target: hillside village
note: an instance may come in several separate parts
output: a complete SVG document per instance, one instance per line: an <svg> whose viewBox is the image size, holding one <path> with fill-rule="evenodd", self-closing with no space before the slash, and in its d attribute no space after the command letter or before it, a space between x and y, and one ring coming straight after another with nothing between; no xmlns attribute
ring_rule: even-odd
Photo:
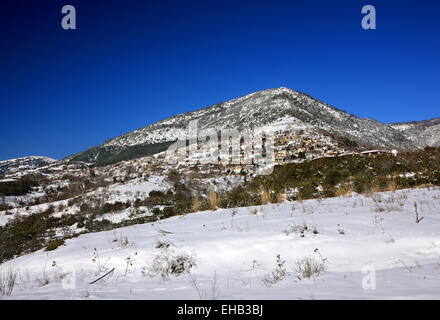
<svg viewBox="0 0 440 320"><path fill-rule="evenodd" d="M368 156L387 153L397 154L397 150L373 149L357 150L352 147L345 145L326 135L315 132L301 130L297 131L287 130L278 130L273 132L274 138L274 146L271 161L274 165L282 165L290 163L300 163L307 160L312 160L324 157L349 156L352 155L363 155ZM263 148L261 144L254 144L252 147L251 159L246 153L246 149L241 140L240 149L240 157L234 158L230 149L227 161L219 161L219 166L214 166L209 163L204 163L199 159L203 158L202 144L199 140L197 150L193 150L191 155L187 146L185 157L179 159L173 168L181 168L182 173L189 168L197 168L202 172L208 172L216 168L218 173L232 173L254 174L259 164L252 156ZM152 173L159 168L163 170L169 168L169 163L174 159L165 152L161 152L152 156L144 157L136 161L137 165L142 165L146 172ZM222 144L218 143L218 150L214 150L220 152ZM228 147L232 148L231 140Z"/></svg>
<svg viewBox="0 0 440 320"><path fill-rule="evenodd" d="M161 152L154 155L125 161L102 167L82 162L68 162L63 160L51 163L40 168L14 171L0 179L0 183L19 180L23 177L35 175L40 176L40 182L36 184L45 185L44 189L40 189L36 194L44 194L47 201L51 198L50 193L58 193L62 190L72 188L72 185L76 185L75 181L81 182L74 192L78 192L89 189L95 185L104 186L116 183L123 183L135 179L147 180L149 176L166 175L174 171L183 176L191 177L195 175L203 178L212 177L221 177L225 175L234 175L254 177L260 164L252 159L247 159L242 145L240 156L234 163L231 154L228 159L217 164L200 163L200 154L196 152L192 155L187 154L184 159L175 164L171 164L166 152ZM277 166L325 158L353 156L368 156L384 154L398 155L396 150L370 150L356 151L333 140L329 136L303 131L281 131L274 132L274 149L272 155L272 163ZM25 196L19 196L14 203L29 204L29 198ZM252 148L253 153L261 149L262 145L257 145ZM44 199L39 200L35 197L31 197L33 202L38 201L44 201ZM3 195L3 206L6 205L5 195ZM202 147L199 143L198 151Z"/></svg>

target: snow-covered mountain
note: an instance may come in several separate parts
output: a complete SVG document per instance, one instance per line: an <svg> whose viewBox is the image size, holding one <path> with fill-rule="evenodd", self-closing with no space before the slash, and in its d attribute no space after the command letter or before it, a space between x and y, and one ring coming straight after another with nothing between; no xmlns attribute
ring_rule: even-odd
<svg viewBox="0 0 440 320"><path fill-rule="evenodd" d="M109 140L97 147L69 158L70 159L95 163L115 154L124 154L129 155L136 154L143 151L136 149L149 148L160 143L164 144L157 151L165 150L169 142L186 137L188 124L192 120L198 120L199 129L212 128L219 130L225 128L279 130L285 129L319 131L328 135L345 139L358 149L372 147L389 149L410 150L416 148L416 144L408 139L405 134L388 125L372 119L357 117L297 91L282 87L275 89L269 89L253 93L240 98L221 103L195 111L180 114Z"/></svg>
<svg viewBox="0 0 440 320"><path fill-rule="evenodd" d="M440 146L440 118L436 118L431 120L419 121L408 122L394 123L390 125L394 128L398 130L405 134L407 138L416 144L421 147L429 146L434 147Z"/></svg>
<svg viewBox="0 0 440 320"><path fill-rule="evenodd" d="M14 173L20 171L30 170L42 167L50 164L58 160L42 156L30 156L14 159L0 161L0 174L2 175Z"/></svg>

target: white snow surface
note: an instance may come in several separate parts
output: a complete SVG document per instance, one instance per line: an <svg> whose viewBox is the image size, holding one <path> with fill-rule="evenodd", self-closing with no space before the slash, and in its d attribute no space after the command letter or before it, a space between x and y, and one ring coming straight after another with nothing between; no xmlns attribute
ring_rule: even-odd
<svg viewBox="0 0 440 320"><path fill-rule="evenodd" d="M132 226L110 231L87 234L66 241L65 245L49 252L41 250L9 261L0 266L1 273L11 269L19 271L18 283L9 299L388 299L440 299L440 190L435 187L374 194L370 196L354 194L344 197L298 202L286 202L255 207L232 209L220 209L173 217L159 222ZM192 254L197 264L189 273L163 280L159 276L153 277L145 276L143 270L150 268L153 258L161 251L154 246L158 240L169 242L175 251ZM323 258L328 270L319 276L309 279L299 278L296 269L296 261L305 257L313 257L321 262ZM278 253L284 263L287 273L284 279L270 286L265 285L261 279L274 270ZM362 280L367 274L361 273L364 266L373 266L376 271L376 289L366 290L362 286ZM315 225L318 235L306 230L303 237L295 233L287 234L283 231L294 225L303 225L304 221L311 231ZM94 284L89 284L113 268L114 272ZM416 202L421 222L415 223L414 202ZM95 247L99 255L100 271L97 262L92 261ZM76 288L66 286L66 278L71 279ZM76 277L70 278L73 269ZM132 264L127 267L127 257Z"/></svg>

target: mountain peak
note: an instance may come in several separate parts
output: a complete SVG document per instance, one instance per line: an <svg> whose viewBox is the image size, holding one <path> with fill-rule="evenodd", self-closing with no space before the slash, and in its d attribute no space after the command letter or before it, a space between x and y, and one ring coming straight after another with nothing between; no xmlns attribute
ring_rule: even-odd
<svg viewBox="0 0 440 320"><path fill-rule="evenodd" d="M386 149L411 150L416 148L416 144L410 140L401 132L390 126L371 119L362 119L331 106L308 95L285 87L280 87L254 92L239 98L215 104L209 107L177 115L125 134L107 141L95 148L68 158L72 160L79 160L92 163L112 163L126 159L135 155L148 155L166 150L167 146L177 139L186 139L189 121L198 120L198 129L206 129L211 128L218 131L225 128L252 129L268 131L296 131L305 130L311 134L325 134L334 139L341 139L360 149L370 147Z"/></svg>

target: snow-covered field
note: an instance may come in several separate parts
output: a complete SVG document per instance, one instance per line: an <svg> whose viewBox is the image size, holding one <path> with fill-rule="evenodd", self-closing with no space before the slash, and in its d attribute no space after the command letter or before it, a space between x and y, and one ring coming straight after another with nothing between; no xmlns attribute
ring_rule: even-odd
<svg viewBox="0 0 440 320"><path fill-rule="evenodd" d="M440 299L440 189L425 188L373 194L369 196L354 195L346 197L298 202L287 202L256 207L201 212L175 217L155 223L132 226L111 231L82 235L78 238L67 240L65 245L49 252L43 250L17 258L0 266L2 272L12 269L18 272L17 283L9 299L403 299ZM163 267L166 259L186 253L195 264L187 273L163 279L158 275L151 277L153 259ZM299 259L310 258L326 270L320 274L306 279L297 269ZM415 201L421 222L415 223ZM113 272L93 284L89 284L114 268ZM277 268L277 254L281 260ZM163 248L157 248L160 242Z"/></svg>

